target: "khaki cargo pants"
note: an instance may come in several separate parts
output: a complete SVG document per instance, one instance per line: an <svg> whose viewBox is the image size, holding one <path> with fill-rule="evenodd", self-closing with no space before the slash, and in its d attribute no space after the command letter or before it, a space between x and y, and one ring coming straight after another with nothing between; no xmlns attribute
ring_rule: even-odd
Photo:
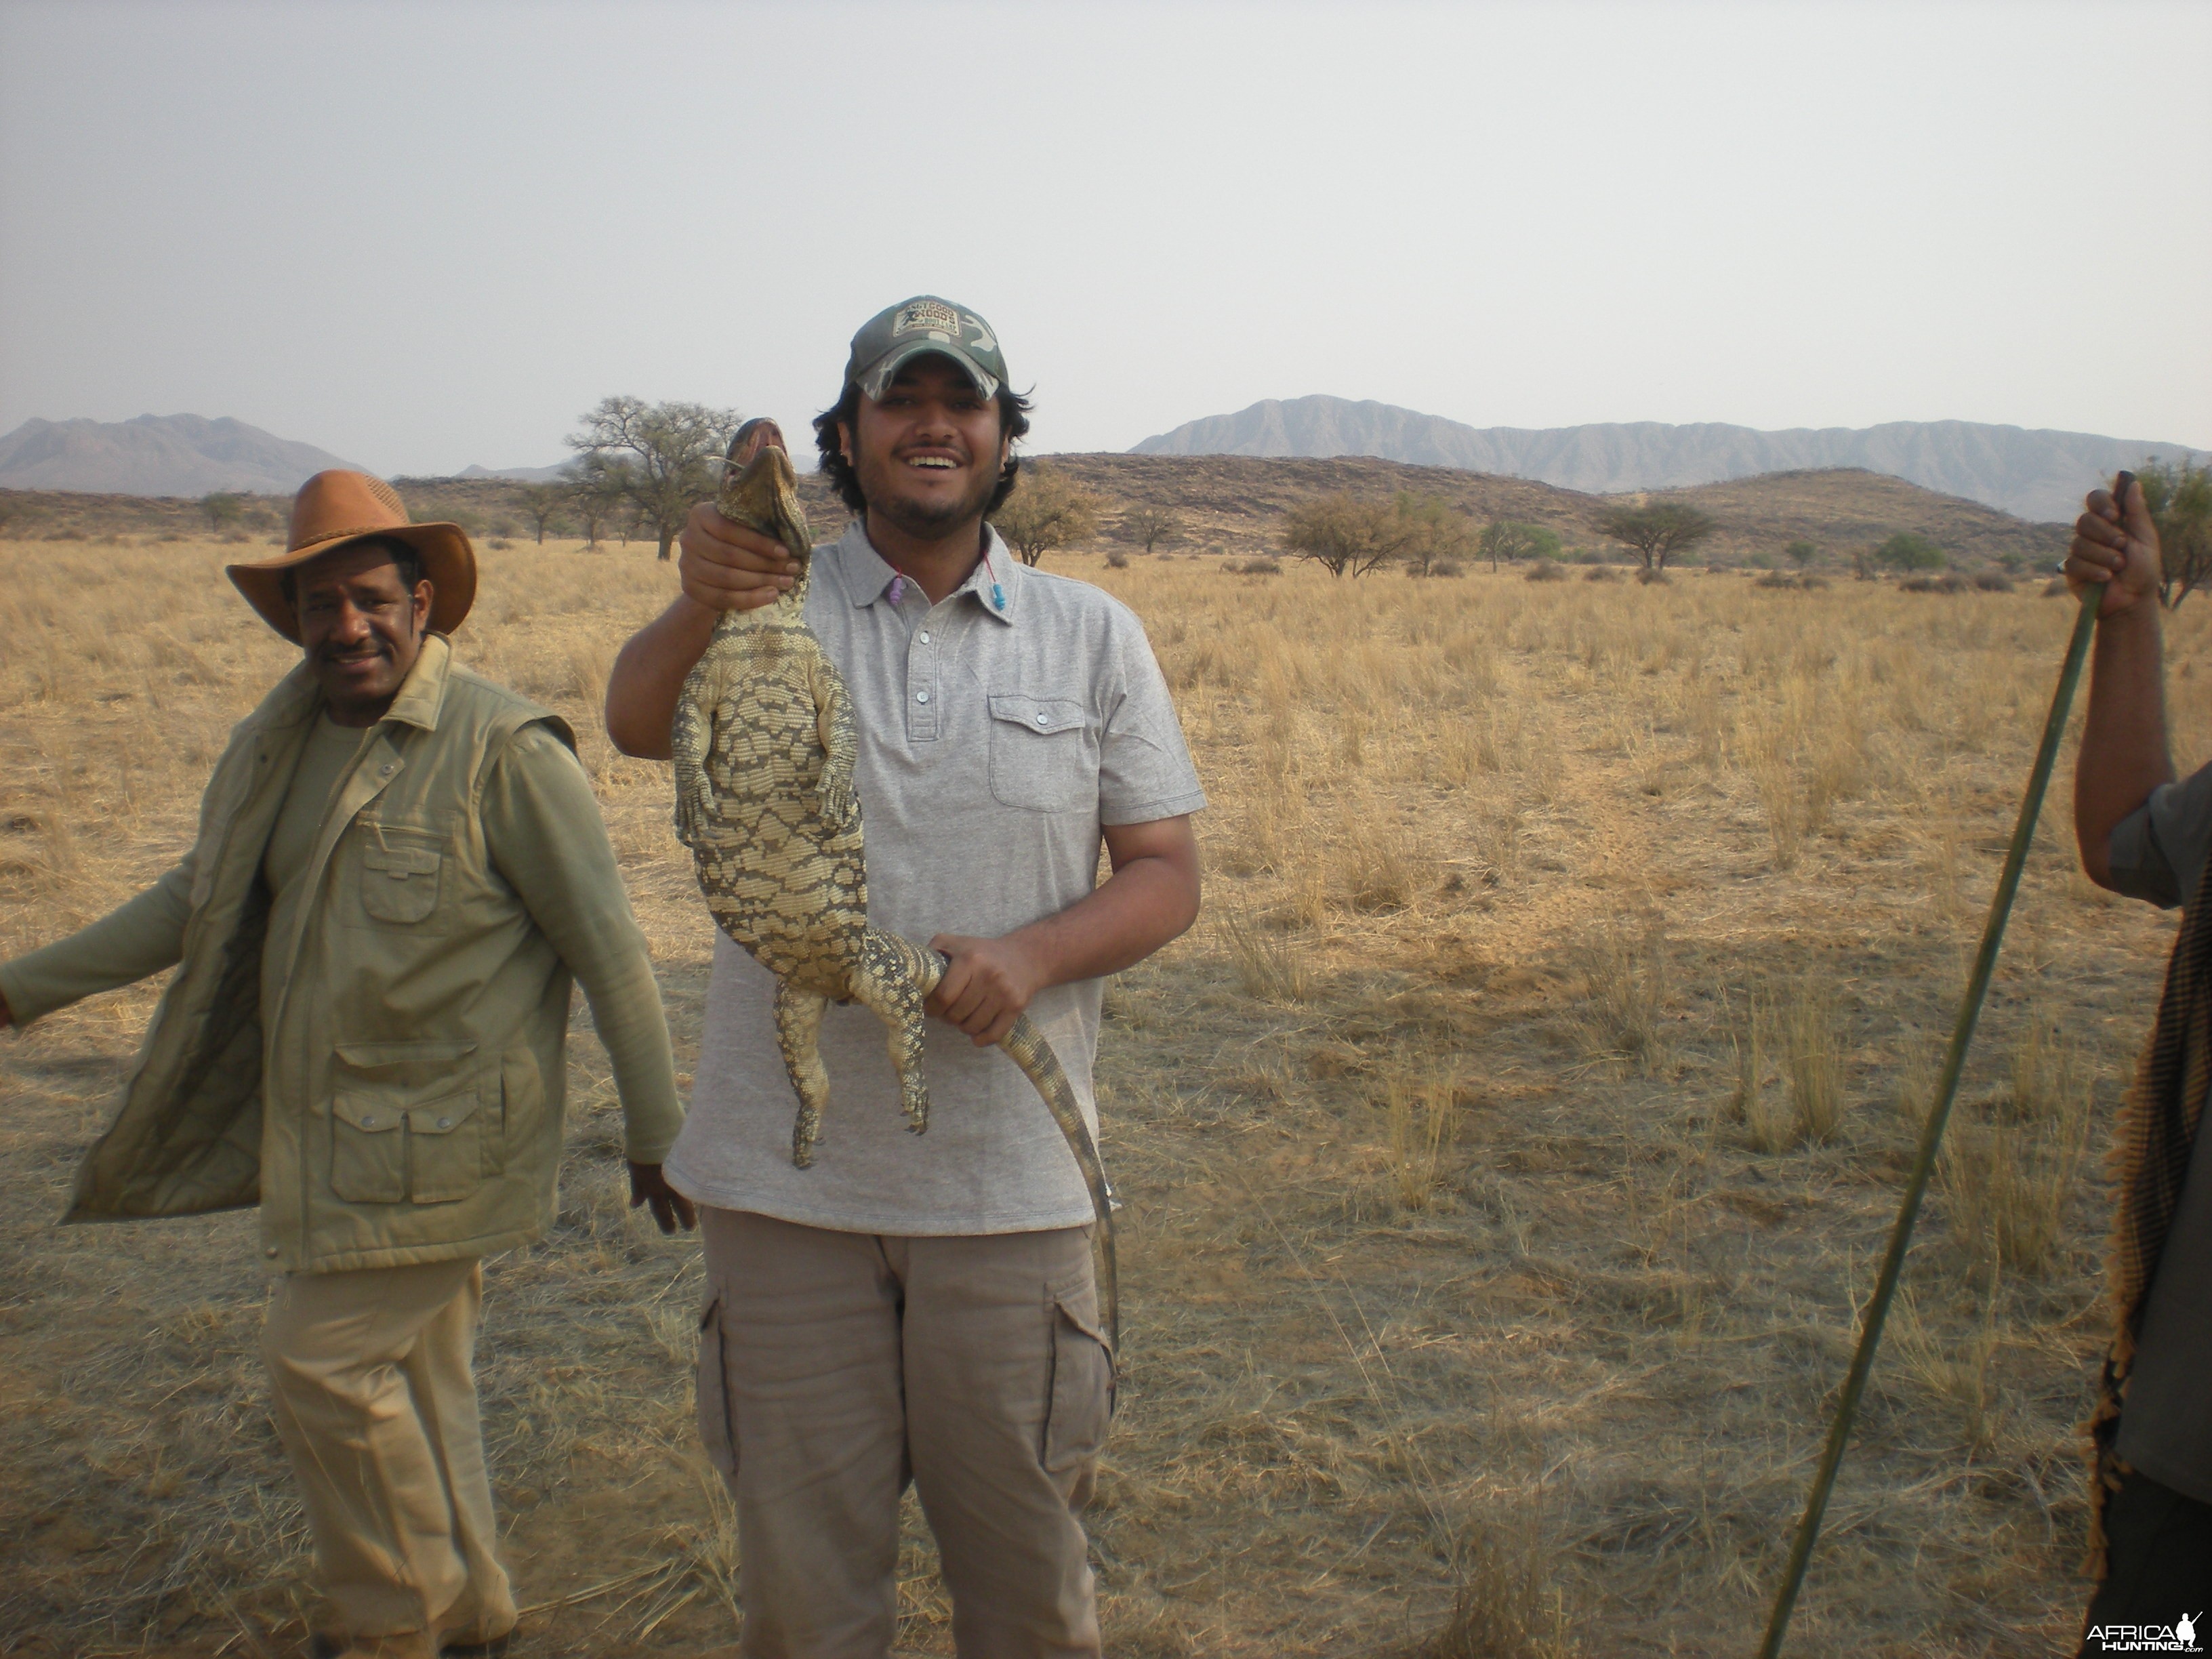
<svg viewBox="0 0 2212 1659"><path fill-rule="evenodd" d="M699 1360L699 1420L706 1450L729 1482L738 1511L744 1659L884 1659L895 1635L900 1498L911 1479L938 1544L960 1659L1054 1659L1100 1654L1093 1585L1078 1512L1089 1498L1112 1406L1113 1363L1098 1326L1086 1229L942 1238L876 1236L804 1227L749 1212L701 1210L708 1295Z"/></svg>
<svg viewBox="0 0 2212 1659"><path fill-rule="evenodd" d="M483 1291L480 1261L466 1258L408 1267L287 1275L275 1286L261 1343L274 1391L276 1424L301 1489L315 1549L315 1583L328 1603L319 1628L337 1638L398 1638L379 1650L393 1656L434 1655L441 1643L483 1642L506 1633L516 1620L507 1578L495 1557L496 1537L471 1367Z"/></svg>

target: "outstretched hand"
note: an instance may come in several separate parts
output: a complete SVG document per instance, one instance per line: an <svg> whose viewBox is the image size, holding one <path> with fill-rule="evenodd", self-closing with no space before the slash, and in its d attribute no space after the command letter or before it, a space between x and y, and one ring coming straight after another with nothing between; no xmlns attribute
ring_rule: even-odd
<svg viewBox="0 0 2212 1659"><path fill-rule="evenodd" d="M645 1164L632 1162L629 1164L631 1208L649 1204L655 1222L665 1235L673 1235L680 1225L685 1231L695 1229L697 1221L692 1202L667 1184L660 1164Z"/></svg>
<svg viewBox="0 0 2212 1659"><path fill-rule="evenodd" d="M2063 568L2068 585L2078 599L2093 585L2105 589L2098 614L2100 618L2116 616L2140 605L2148 595L2154 604L2162 580L2161 554L2158 535L2140 481L2129 477L2123 484L2125 500L2117 501L2112 492L2100 489L2087 495Z"/></svg>

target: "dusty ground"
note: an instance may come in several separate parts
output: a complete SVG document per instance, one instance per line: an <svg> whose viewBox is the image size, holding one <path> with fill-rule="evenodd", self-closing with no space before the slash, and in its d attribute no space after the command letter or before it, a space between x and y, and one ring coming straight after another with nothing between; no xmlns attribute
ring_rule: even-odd
<svg viewBox="0 0 2212 1659"><path fill-rule="evenodd" d="M1230 574L1213 559L1055 560L1128 599L1151 626L1216 805L1203 819L1210 909L1197 933L1114 988L1103 1072L1108 1155L1121 1188L1127 1385L1094 1521L1110 1651L1122 1655L1748 1653L1802 1498L2051 683L2068 607L2027 595L1921 596L1860 585L1778 592L1723 574L1668 585ZM1931 1207L1794 1635L1796 1655L2049 1654L2075 1627L2084 1509L2075 1439L2100 1338L2095 1255L2106 1201L2094 1160L2160 971L2171 921L2088 890L2064 856L2063 805L2036 851L1961 1112L1960 1148ZM155 996L149 986L95 1000L0 1042L0 1653L273 1655L299 1650L302 1534L263 1402L253 1346L264 1293L246 1217L65 1231L52 1226L76 1155L101 1122ZM481 1375L530 1656L700 1655L735 1640L728 1516L691 1443L688 1369L697 1256L621 1209L605 1062L579 1013L571 1161L556 1234L492 1265ZM214 544L0 544L0 954L13 954L103 913L177 855L222 736L288 659L220 580ZM684 1069L695 1048L711 928L668 830L665 769L613 757L592 718L615 647L670 588L648 556L562 545L492 551L463 653L574 720L659 963ZM2186 761L2205 754L2201 606L2178 620L2175 695ZM949 1653L946 1607L917 1527L903 1591L912 1651Z"/></svg>

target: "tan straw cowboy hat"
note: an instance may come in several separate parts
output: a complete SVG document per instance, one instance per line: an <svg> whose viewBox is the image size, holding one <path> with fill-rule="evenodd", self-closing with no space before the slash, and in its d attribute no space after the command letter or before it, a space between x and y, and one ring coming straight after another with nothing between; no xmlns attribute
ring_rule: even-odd
<svg viewBox="0 0 2212 1659"><path fill-rule="evenodd" d="M308 478L295 495L285 552L278 557L226 566L226 574L265 622L295 644L301 642L295 608L283 592L284 574L325 553L365 538L387 538L410 545L418 555L434 592L428 629L449 635L459 627L471 608L477 584L476 562L468 536L454 523L413 524L399 495L386 483L363 472L330 469Z"/></svg>

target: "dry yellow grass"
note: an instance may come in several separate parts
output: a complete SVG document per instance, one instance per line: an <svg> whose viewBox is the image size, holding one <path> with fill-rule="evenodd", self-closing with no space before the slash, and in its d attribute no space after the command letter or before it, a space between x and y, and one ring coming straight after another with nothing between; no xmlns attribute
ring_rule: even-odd
<svg viewBox="0 0 2212 1659"><path fill-rule="evenodd" d="M1151 627L1215 803L1201 821L1211 915L1194 934L1113 988L1101 1077L1108 1154L1122 1192L1127 1383L1092 1523L1115 1654L1691 1655L1749 1650L1808 1474L2050 688L2067 608L2026 596L1912 597L1866 586L1776 592L1723 575L1662 586L1230 575L1215 559L1055 560L1128 599ZM1946 1167L1797 1621L1793 1655L2046 1654L2073 1626L2083 1511L2075 1442L2100 1339L2095 1249L2107 1200L2087 1174L2148 1013L2171 921L2097 896L2072 871L2061 809L2039 836ZM100 1123L155 995L146 986L73 1009L0 1046L7 1104L0 1302L0 1650L29 1655L276 1655L296 1642L302 1531L264 1412L253 1346L264 1293L246 1217L64 1231L52 1226L75 1157ZM532 1655L701 1654L733 1641L730 1520L692 1445L688 1373L697 1255L625 1212L614 1180L617 1127L604 1055L579 1023L572 1156L555 1236L492 1265L481 1379ZM16 952L104 912L176 855L222 734L289 659L221 581L216 546L0 543L0 952ZM563 545L491 552L463 655L573 720L661 972L684 1069L694 1052L711 928L669 830L666 770L613 755L593 714L614 648L671 586L648 556ZM906 1552L903 1644L948 1653L948 1610L918 1524ZM2184 611L2173 641L2184 758L2204 753L2203 611Z"/></svg>

